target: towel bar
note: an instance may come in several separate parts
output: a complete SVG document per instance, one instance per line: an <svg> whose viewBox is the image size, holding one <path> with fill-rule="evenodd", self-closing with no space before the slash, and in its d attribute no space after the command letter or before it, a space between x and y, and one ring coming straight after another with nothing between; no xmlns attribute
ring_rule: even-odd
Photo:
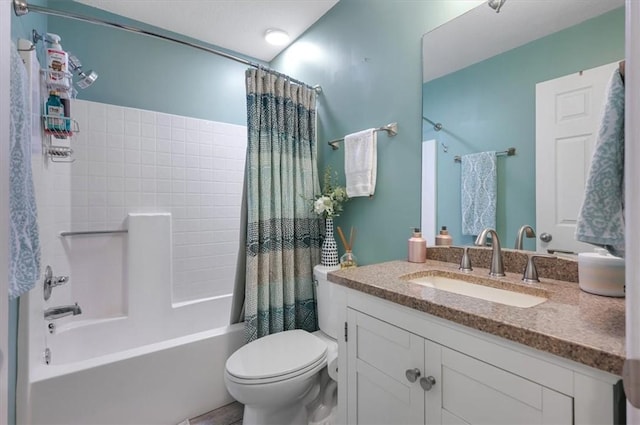
<svg viewBox="0 0 640 425"><path fill-rule="evenodd" d="M381 127L374 129L374 131L386 131L390 137L397 135L398 130L398 126L397 122L393 122ZM338 142L344 141L344 137L327 142L333 148L331 149L335 150L339 149Z"/></svg>
<svg viewBox="0 0 640 425"><path fill-rule="evenodd" d="M516 148L512 147L504 151L496 152L496 156L512 156L516 154ZM454 161L460 163L461 161L461 156L457 155L455 156L454 157Z"/></svg>
<svg viewBox="0 0 640 425"><path fill-rule="evenodd" d="M128 233L128 229L117 229L115 230L106 230L84 231L66 231L60 232L60 236L63 237L71 236L86 235L112 234L124 233Z"/></svg>

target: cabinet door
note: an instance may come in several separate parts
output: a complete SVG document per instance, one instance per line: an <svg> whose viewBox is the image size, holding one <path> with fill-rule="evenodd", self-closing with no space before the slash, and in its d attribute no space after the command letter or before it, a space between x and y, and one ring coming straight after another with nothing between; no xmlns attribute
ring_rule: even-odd
<svg viewBox="0 0 640 425"><path fill-rule="evenodd" d="M427 369L432 373L439 373L441 385L434 386L433 390L426 393L428 423L467 424L515 425L520 424L565 424L569 425L573 423L573 399L555 391L491 365L442 346L440 350L441 357L439 366L433 364L437 356L427 356ZM435 344L427 341L427 352L431 350L429 344Z"/></svg>
<svg viewBox="0 0 640 425"><path fill-rule="evenodd" d="M347 357L348 367L348 401L347 411L349 424L424 424L424 393L419 384L419 377L413 382L407 380L406 370L416 369L423 375L424 353L424 339L402 329L349 308L348 313L348 353Z"/></svg>

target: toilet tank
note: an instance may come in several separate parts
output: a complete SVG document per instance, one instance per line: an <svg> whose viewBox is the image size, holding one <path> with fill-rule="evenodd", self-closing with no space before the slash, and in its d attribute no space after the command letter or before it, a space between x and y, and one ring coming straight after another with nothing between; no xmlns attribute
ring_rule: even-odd
<svg viewBox="0 0 640 425"><path fill-rule="evenodd" d="M319 265L314 267L314 278L316 290L316 296L318 320L320 330L332 338L337 339L340 328L338 321L338 316L333 308L340 305L336 300L341 293L335 284L327 280L327 273L331 271L339 270L339 267L330 267Z"/></svg>

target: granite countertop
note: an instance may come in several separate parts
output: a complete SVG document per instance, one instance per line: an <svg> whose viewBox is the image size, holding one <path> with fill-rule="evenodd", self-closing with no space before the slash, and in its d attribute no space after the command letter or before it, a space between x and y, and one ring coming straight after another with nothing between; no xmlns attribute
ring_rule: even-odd
<svg viewBox="0 0 640 425"><path fill-rule="evenodd" d="M501 337L617 375L621 375L625 354L625 298L615 298L593 295L580 290L577 283L543 278L539 284L524 284L520 279L522 275L506 272L507 276L502 278L488 277L488 270L474 267L474 271L468 274L471 281L475 276L490 280L496 287L517 286L532 295L546 295L548 300L539 305L527 308L518 308L439 290L412 283L400 277L405 275L437 270L458 275L457 264L431 260L424 263L412 263L405 261L395 261L335 271L328 274L329 281L466 326Z"/></svg>

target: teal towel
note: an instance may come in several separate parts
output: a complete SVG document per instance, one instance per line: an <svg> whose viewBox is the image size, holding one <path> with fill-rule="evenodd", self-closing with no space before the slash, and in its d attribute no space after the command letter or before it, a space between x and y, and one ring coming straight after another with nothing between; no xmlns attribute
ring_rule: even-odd
<svg viewBox="0 0 640 425"><path fill-rule="evenodd" d="M616 70L610 80L606 96L604 111L601 122L586 184L584 199L578 217L575 236L577 240L606 248L611 254L624 258L625 250L624 189L624 85L620 72Z"/></svg>
<svg viewBox="0 0 640 425"><path fill-rule="evenodd" d="M497 171L496 165L496 153L492 151L466 155L461 157L461 198L462 220L462 235L478 235L486 228L496 228Z"/></svg>
<svg viewBox="0 0 640 425"><path fill-rule="evenodd" d="M31 129L30 90L25 66L17 51L16 45L11 45L11 71L10 94L11 107L10 126L10 179L9 183L10 235L9 292L9 299L14 299L33 288L40 275L40 246L38 230L36 205L31 166Z"/></svg>

